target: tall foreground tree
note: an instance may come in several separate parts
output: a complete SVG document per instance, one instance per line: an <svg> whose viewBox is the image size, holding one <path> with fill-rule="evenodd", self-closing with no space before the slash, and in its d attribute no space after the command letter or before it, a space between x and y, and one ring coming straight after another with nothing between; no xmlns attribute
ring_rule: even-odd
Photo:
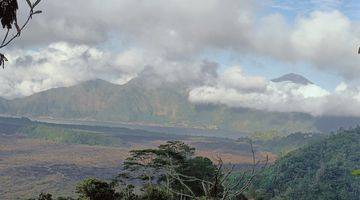
<svg viewBox="0 0 360 200"><path fill-rule="evenodd" d="M0 49L2 49L11 43L17 38L20 37L21 33L26 27L34 15L42 13L43 12L39 10L35 10L35 9L39 4L42 0L37 0L34 2L29 1L31 0L26 0L27 4L29 7L29 13L27 18L23 24L19 24L17 12L19 8L17 0L0 0L0 19L2 26L3 30L5 30L5 31L0 47ZM8 60L3 53L0 53L0 64L4 69L5 63Z"/></svg>
<svg viewBox="0 0 360 200"><path fill-rule="evenodd" d="M252 153L253 163L252 168L248 171L244 171L240 173L234 171L234 166L226 166L219 156L217 163L213 163L210 159L205 157L195 156L195 149L179 141L171 141L161 145L156 149L135 150L131 151L131 155L124 163L125 172L120 175L117 180L125 186L136 179L143 181L144 191L148 191L148 189L159 191L159 188L163 193L168 195L167 199L174 199L191 200L196 199L219 200L224 200L243 199L243 194L250 185L253 179L257 174L260 169L267 165L268 159L262 162L256 161L254 149L250 143Z"/></svg>

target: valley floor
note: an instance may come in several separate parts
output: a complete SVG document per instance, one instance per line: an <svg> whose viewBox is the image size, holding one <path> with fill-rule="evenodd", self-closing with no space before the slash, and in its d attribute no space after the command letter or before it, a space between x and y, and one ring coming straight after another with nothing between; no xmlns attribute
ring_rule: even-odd
<svg viewBox="0 0 360 200"><path fill-rule="evenodd" d="M3 134L0 140L0 199L7 199L28 198L33 197L42 192L48 192L57 195L62 195L66 194L70 196L74 195L74 187L76 183L86 178L91 177L108 180L116 176L120 171L122 161L129 155L129 150L153 147L165 142L167 138L160 139L154 138L153 140L134 142L133 139L124 143L123 146L109 146L74 144L67 144L41 139L37 139L29 138L22 134L11 135ZM193 145L199 149L198 154L204 156L215 159L219 156L223 158L224 162L228 163L247 164L251 163L251 159L250 150L246 148L235 149L223 142L216 142L212 139L189 137L186 142ZM265 156L265 153L259 152L258 156ZM275 159L272 153L270 158Z"/></svg>

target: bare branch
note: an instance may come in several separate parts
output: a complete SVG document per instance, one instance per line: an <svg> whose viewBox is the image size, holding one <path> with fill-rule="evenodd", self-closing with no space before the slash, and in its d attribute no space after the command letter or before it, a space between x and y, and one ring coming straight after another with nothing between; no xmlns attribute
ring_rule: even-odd
<svg viewBox="0 0 360 200"><path fill-rule="evenodd" d="M26 21L25 22L17 32L17 34L11 37L11 39L6 42L2 42L4 43L0 46L0 49L5 47L10 44L13 40L20 36L20 34L25 28L28 24L32 18L33 14L34 14L32 10L31 10L29 15Z"/></svg>
<svg viewBox="0 0 360 200"><path fill-rule="evenodd" d="M172 175L174 174L169 173L168 175L175 179L176 181L177 179L180 183L182 185L191 193L192 197L196 197L196 196L189 186L185 184L183 180L178 176Z"/></svg>
<svg viewBox="0 0 360 200"><path fill-rule="evenodd" d="M10 29L8 28L6 32L6 34L1 44L1 46L5 44L3 43L5 43L7 38L9 34Z"/></svg>

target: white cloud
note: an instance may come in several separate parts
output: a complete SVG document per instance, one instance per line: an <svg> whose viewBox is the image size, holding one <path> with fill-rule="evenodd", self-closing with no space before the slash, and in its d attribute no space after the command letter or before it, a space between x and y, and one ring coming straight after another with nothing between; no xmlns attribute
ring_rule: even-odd
<svg viewBox="0 0 360 200"><path fill-rule="evenodd" d="M330 92L314 84L303 85L290 82L281 82L277 83L268 81L253 85L264 87L264 90L247 90L247 84L240 81L247 80L256 84L259 77L246 76L244 73L235 73L231 79L226 79L227 83L225 83L223 78L227 72L225 72L217 81L215 85L209 85L193 88L189 94L189 100L194 103L199 104L223 104L232 107L243 107L268 111L285 112L299 112L308 113L317 116L321 115L344 116L360 116L360 87L348 87L345 83L340 84L334 92ZM229 69L229 71L240 71L238 67Z"/></svg>
<svg viewBox="0 0 360 200"><path fill-rule="evenodd" d="M225 87L229 87L234 88L239 90L252 91L256 91L260 90L261 91L265 89L266 87L266 80L262 77L255 76L251 77L245 76L244 75L240 67L233 67L231 68L226 69L220 78L220 84L222 84L224 88Z"/></svg>
<svg viewBox="0 0 360 200"><path fill-rule="evenodd" d="M141 61L141 54L137 54L137 50L130 50L115 54L90 47L86 45L71 45L67 43L55 43L46 47L31 51L16 50L9 52L8 56L9 60L4 71L0 75L0 80L1 84L0 91L0 96L10 98L25 96L52 88L73 85L83 81L97 78L101 78L117 84L123 84L139 73L143 69L144 65ZM131 67L128 66L130 63Z"/></svg>
<svg viewBox="0 0 360 200"><path fill-rule="evenodd" d="M262 8L255 1L245 0L199 0L195 2L191 0L155 0L151 1L131 0L109 0L105 1L91 0L75 0L70 2L58 1L46 1L41 4L45 14L36 17L30 29L23 34L22 44L36 45L64 41L72 43L92 45L102 43L106 41L110 42L115 38L120 39L123 45L138 49L145 53L166 61L177 62L188 62L196 60L205 52L213 50L222 50L231 51L238 55L249 54L257 56L266 56L285 62L294 62L309 63L325 71L333 71L349 79L356 78L355 73L360 73L359 67L360 57L355 53L360 40L360 27L339 11L332 9L323 9L298 16L295 21L290 23L286 16L278 13L273 13L262 15ZM334 1L324 0L328 4Z"/></svg>
<svg viewBox="0 0 360 200"><path fill-rule="evenodd" d="M336 71L347 78L357 78L356 74L360 73L359 62L360 64L360 58L357 54L356 50L360 40L360 32L350 20L338 11L332 11L330 12L314 12L308 17L299 19L291 36L291 42L293 45L295 50L295 54L298 60L307 61L318 67L319 69Z"/></svg>
<svg viewBox="0 0 360 200"><path fill-rule="evenodd" d="M340 84L336 86L335 91L336 92L342 92L347 90L348 88L347 84L343 82L340 83Z"/></svg>

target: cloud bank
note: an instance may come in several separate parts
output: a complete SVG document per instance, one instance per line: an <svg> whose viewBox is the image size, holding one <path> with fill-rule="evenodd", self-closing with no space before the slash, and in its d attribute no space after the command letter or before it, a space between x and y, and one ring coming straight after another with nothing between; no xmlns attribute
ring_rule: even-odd
<svg viewBox="0 0 360 200"><path fill-rule="evenodd" d="M189 100L196 104L218 104L227 105L231 107L242 107L268 111L283 112L296 112L307 113L316 116L326 115L331 116L360 116L360 87L350 87L344 83L339 84L334 91L330 92L314 84L303 85L288 81L275 83L275 82L268 81L261 77L248 76L242 72L240 67L231 67L226 70L216 81L214 85L206 85L193 88L189 94Z"/></svg>
<svg viewBox="0 0 360 200"><path fill-rule="evenodd" d="M73 1L45 1L42 6L45 14L36 18L33 25L20 42L24 45L44 45L61 41L78 44L96 45L106 42L110 42L115 38L121 41L118 45L122 48L139 48L159 58L175 62L181 62L199 59L199 56L209 51L223 50L232 52L240 56L249 54L261 57L268 57L285 62L292 62L309 63L322 70L335 72L348 79L358 78L353 74L360 72L359 67L360 59L355 52L360 41L360 26L336 9L324 9L307 13L299 16L291 22L281 13L266 12L266 9L255 1L245 0L199 0L195 2L191 0L155 0L151 1L131 0L109 0L105 1L89 0L75 0Z"/></svg>

